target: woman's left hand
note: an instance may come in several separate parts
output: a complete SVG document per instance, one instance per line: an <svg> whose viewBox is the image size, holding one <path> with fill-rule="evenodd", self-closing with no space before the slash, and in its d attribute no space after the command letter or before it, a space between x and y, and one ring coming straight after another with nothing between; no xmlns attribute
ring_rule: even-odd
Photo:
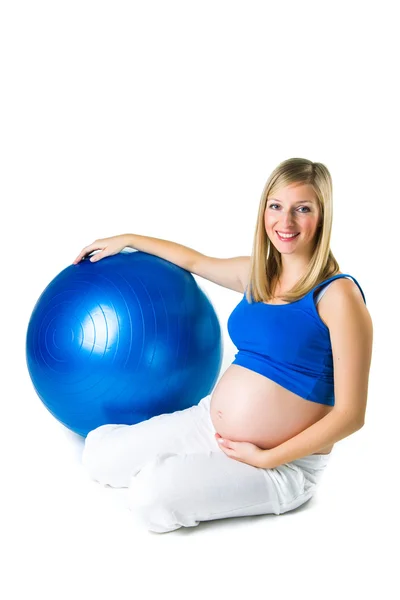
<svg viewBox="0 0 400 600"><path fill-rule="evenodd" d="M256 467L264 468L262 462L266 451L255 445L249 442L235 442L221 437L217 432L215 436L221 450L229 457Z"/></svg>

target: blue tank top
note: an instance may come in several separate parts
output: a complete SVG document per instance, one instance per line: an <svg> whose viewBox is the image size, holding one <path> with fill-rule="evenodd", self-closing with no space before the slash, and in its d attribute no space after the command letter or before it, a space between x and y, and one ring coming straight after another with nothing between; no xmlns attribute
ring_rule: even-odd
<svg viewBox="0 0 400 600"><path fill-rule="evenodd" d="M346 274L338 274L320 283L299 300L286 304L266 304L262 302L248 303L245 295L229 316L227 325L230 338L238 350L233 363L249 369L265 376L305 399L318 403L334 406L334 388L333 361L329 330L320 318L315 303L315 292L336 278L351 277L359 288L366 304L364 293L355 278Z"/></svg>

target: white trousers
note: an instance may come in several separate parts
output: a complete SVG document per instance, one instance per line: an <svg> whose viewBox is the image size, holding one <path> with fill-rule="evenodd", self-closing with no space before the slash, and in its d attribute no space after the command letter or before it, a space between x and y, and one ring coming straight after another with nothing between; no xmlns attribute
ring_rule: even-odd
<svg viewBox="0 0 400 600"><path fill-rule="evenodd" d="M134 425L102 425L87 434L82 462L90 477L104 485L129 488L128 505L134 517L149 530L158 533L167 532L183 527L197 526L201 521L273 513L278 515L296 508L311 498L330 455L314 454L271 469L255 467L228 457L220 448L214 436L216 432L210 417L211 394L202 399L199 404L183 410L156 416Z"/></svg>

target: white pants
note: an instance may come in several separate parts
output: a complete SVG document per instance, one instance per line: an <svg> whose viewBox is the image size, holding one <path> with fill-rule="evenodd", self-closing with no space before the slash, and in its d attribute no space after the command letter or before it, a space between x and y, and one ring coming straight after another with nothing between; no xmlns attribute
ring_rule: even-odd
<svg viewBox="0 0 400 600"><path fill-rule="evenodd" d="M129 488L128 497L129 508L142 525L152 532L167 532L183 527L197 526L200 521L273 513L280 514L296 508L311 498L330 455L316 454L284 464L272 469L255 467L228 457L220 448L214 436L215 432L210 416L211 394L202 399L199 404L187 409L153 417L136 425L103 425L88 433L81 461L91 477L104 485Z"/></svg>

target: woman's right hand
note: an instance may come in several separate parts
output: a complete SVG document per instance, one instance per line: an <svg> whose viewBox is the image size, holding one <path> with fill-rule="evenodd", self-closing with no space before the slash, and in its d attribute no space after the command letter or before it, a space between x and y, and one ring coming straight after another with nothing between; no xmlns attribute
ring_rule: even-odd
<svg viewBox="0 0 400 600"><path fill-rule="evenodd" d="M127 246L127 235L118 235L112 237L96 240L91 244L81 250L79 254L73 262L73 264L77 264L84 258L96 250L101 250L89 259L91 262L95 262L105 257L117 254L124 248Z"/></svg>

